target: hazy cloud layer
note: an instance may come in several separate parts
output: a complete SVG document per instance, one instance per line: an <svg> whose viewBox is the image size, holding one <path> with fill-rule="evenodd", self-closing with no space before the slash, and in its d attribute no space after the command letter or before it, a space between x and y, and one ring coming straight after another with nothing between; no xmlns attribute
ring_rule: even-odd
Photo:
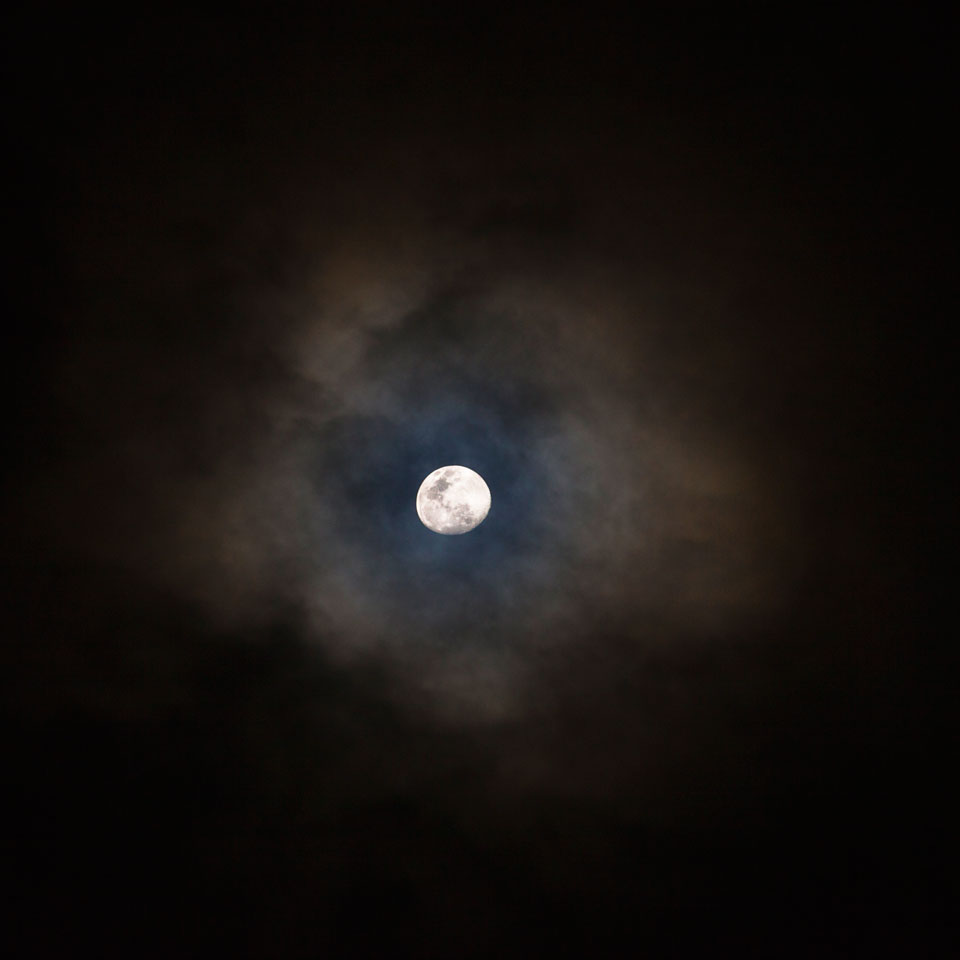
<svg viewBox="0 0 960 960"><path fill-rule="evenodd" d="M2 39L14 91L11 150L25 178L6 209L16 248L8 254L13 468L5 475L6 578L0 699L13 742L4 764L17 898L0 928L34 955L163 956L706 956L919 956L953 921L946 829L956 816L941 782L950 755L955 645L934 614L932 583L946 568L935 550L954 512L939 459L950 446L939 416L954 376L932 369L933 320L944 316L944 191L933 175L950 52L921 5L885 16L705 16L642 24L610 22L591 7L536 13L465 8L450 22L417 20L406 7L207 18L196 12L58 13L35 5L15 13ZM419 523L413 501L423 477L448 462L477 469L493 492L490 516L468 536L438 537Z"/></svg>
<svg viewBox="0 0 960 960"><path fill-rule="evenodd" d="M537 673L529 657L539 649L589 642L599 620L625 625L638 645L701 637L719 645L776 617L803 569L796 511L764 434L763 409L797 386L765 351L763 329L784 319L749 299L795 231L780 228L738 246L716 232L716 199L707 191L701 212L651 188L616 210L623 179L570 192L563 165L525 186L523 205L471 186L469 164L460 191L421 182L412 190L348 179L333 199L301 179L271 182L254 201L229 192L231 167L225 159L224 186L210 198L193 180L165 184L169 197L128 187L123 246L115 244L107 217L83 223L93 235L76 244L82 339L61 354L61 389L80 430L95 422L97 449L72 464L71 513L88 518L66 532L70 549L141 569L142 575L198 603L220 624L269 621L278 607L301 609L309 626L304 639L337 659L382 658L434 698L493 697L496 710L521 711ZM494 507L485 524L467 539L438 538L419 525L412 502L422 476L447 462L462 462L480 471L493 489ZM512 160L494 149L488 156L519 179L531 159Z"/></svg>

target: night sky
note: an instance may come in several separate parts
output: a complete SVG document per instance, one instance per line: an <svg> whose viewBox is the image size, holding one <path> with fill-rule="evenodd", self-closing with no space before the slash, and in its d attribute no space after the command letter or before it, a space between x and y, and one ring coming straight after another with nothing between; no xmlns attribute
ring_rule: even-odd
<svg viewBox="0 0 960 960"><path fill-rule="evenodd" d="M5 422L2 684L5 901L0 946L6 956L195 957L949 957L957 947L955 809L946 785L955 762L956 625L942 627L936 604L957 512L947 495L949 356L935 338L938 322L955 320L944 276L954 263L947 212L949 32L921 3L888 15L718 6L711 13L610 20L597 7L417 16L403 8L206 17L193 10L103 15L31 3L4 17L6 153ZM494 501L485 523L465 536L439 537L420 524L413 502L423 477L444 464L464 464L484 476Z"/></svg>

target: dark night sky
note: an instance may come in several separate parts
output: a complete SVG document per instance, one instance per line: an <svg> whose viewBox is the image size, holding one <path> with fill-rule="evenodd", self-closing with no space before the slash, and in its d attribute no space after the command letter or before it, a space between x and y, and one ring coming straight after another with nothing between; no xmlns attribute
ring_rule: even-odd
<svg viewBox="0 0 960 960"><path fill-rule="evenodd" d="M536 956L949 957L956 932L952 802L945 785L954 751L954 632L938 626L935 583L946 565L946 355L935 343L936 320L948 317L945 161L949 48L945 25L917 4L887 15L720 12L612 21L594 9L418 18L408 12L111 16L32 5L6 16L7 194L7 428L3 652L5 871L16 887L1 934L15 955L157 957ZM412 503L422 477L448 462L476 468L493 491L490 517L468 536L439 537L421 526Z"/></svg>

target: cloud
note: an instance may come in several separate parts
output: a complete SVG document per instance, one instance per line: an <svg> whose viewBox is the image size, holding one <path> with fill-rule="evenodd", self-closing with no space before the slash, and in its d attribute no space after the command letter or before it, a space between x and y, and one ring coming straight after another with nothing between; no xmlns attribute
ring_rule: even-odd
<svg viewBox="0 0 960 960"><path fill-rule="evenodd" d="M98 300L80 305L80 332L59 358L64 398L87 442L33 498L39 512L57 499L65 522L44 532L63 554L116 564L188 601L226 629L269 623L282 611L301 610L305 643L344 663L374 658L395 668L401 698L505 716L536 697L536 652L588 643L600 624L615 623L641 645L737 635L770 620L788 599L803 561L796 544L797 522L756 435L743 428L743 398L769 393L772 381L749 337L763 317L736 314L762 269L727 237L678 247L674 193L635 189L623 210L615 202L626 173L571 189L573 168L559 161L540 178L530 176L531 154L491 152L486 157L505 174L501 186L476 179L482 156L442 151L431 169L449 174L432 181L401 151L395 182L358 172L321 187L302 168L247 197L230 165L212 196L194 182L174 179L148 200L131 188L119 215L138 240L124 249L103 220L90 219L81 276ZM484 475L494 495L490 518L467 538L437 538L418 524L412 501L424 475L447 462L465 463ZM702 216L722 221L715 198Z"/></svg>

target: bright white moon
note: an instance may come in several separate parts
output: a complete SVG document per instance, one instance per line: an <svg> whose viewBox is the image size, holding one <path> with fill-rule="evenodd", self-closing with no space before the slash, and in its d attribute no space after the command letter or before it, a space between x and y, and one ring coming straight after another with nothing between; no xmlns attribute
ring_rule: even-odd
<svg viewBox="0 0 960 960"><path fill-rule="evenodd" d="M462 534L470 531L480 524L488 514L491 504L491 496L488 486L479 474L464 466L452 465L439 468L426 477L419 488L416 500L417 513L424 525L434 532L447 535Z"/></svg>

